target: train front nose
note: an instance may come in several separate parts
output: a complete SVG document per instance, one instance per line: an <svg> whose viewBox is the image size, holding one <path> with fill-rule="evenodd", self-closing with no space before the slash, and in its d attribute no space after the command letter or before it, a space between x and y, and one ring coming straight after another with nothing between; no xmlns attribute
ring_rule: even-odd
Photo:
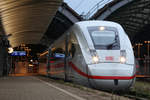
<svg viewBox="0 0 150 100"><path fill-rule="evenodd" d="M131 80L124 80L112 79L108 80L98 79L89 79L90 81L91 87L98 89L105 90L128 90L132 85L134 81L133 79Z"/></svg>
<svg viewBox="0 0 150 100"><path fill-rule="evenodd" d="M134 66L130 65L121 64L117 64L113 63L114 64L102 63L104 64L100 63L102 64L96 64L90 65L88 66L89 72L89 77L90 75L89 81L92 87L99 89L108 90L125 90L129 89L132 85L135 79L134 70Z"/></svg>

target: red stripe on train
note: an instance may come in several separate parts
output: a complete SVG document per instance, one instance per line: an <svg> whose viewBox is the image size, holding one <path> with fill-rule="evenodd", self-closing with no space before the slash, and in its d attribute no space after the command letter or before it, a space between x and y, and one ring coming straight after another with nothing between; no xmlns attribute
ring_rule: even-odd
<svg viewBox="0 0 150 100"><path fill-rule="evenodd" d="M72 62L69 62L69 64L76 72L85 77L87 77L93 79L108 79L106 80L110 79L114 79L125 80L129 80L135 78L136 75L130 76L95 76L89 75L81 71L80 72L80 68L79 70Z"/></svg>

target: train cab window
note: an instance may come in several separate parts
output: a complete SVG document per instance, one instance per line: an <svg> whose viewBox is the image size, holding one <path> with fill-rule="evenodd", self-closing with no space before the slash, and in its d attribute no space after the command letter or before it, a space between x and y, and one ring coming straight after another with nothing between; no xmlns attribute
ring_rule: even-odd
<svg viewBox="0 0 150 100"><path fill-rule="evenodd" d="M117 32L117 30L116 29L111 27L112 28L107 27L109 28L105 28L105 30L100 30L99 27L88 27L88 30L90 34L91 38L96 49L109 49L116 50L120 49L120 45L119 38Z"/></svg>

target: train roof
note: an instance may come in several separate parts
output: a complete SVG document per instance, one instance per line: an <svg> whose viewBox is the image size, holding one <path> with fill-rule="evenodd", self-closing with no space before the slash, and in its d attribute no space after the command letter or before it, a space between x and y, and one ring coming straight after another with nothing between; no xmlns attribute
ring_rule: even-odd
<svg viewBox="0 0 150 100"><path fill-rule="evenodd" d="M100 21L92 20L90 21L81 21L76 23L75 25L77 25L81 27L85 27L96 26L103 26L116 27L121 27L121 25L115 22L109 21Z"/></svg>

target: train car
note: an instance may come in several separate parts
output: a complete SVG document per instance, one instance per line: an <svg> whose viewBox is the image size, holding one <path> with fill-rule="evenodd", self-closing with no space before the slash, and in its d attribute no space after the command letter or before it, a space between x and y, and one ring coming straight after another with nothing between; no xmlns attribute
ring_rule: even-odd
<svg viewBox="0 0 150 100"><path fill-rule="evenodd" d="M129 39L127 35L123 29L120 25L114 22L106 21L83 21L81 22L75 23L71 28L50 46L50 65L49 72L52 77L63 78L66 80L69 80L79 84L85 85L91 87L98 89L109 90L128 90L133 84L135 80L136 69L135 67L133 50ZM45 54L41 54L42 57Z"/></svg>

